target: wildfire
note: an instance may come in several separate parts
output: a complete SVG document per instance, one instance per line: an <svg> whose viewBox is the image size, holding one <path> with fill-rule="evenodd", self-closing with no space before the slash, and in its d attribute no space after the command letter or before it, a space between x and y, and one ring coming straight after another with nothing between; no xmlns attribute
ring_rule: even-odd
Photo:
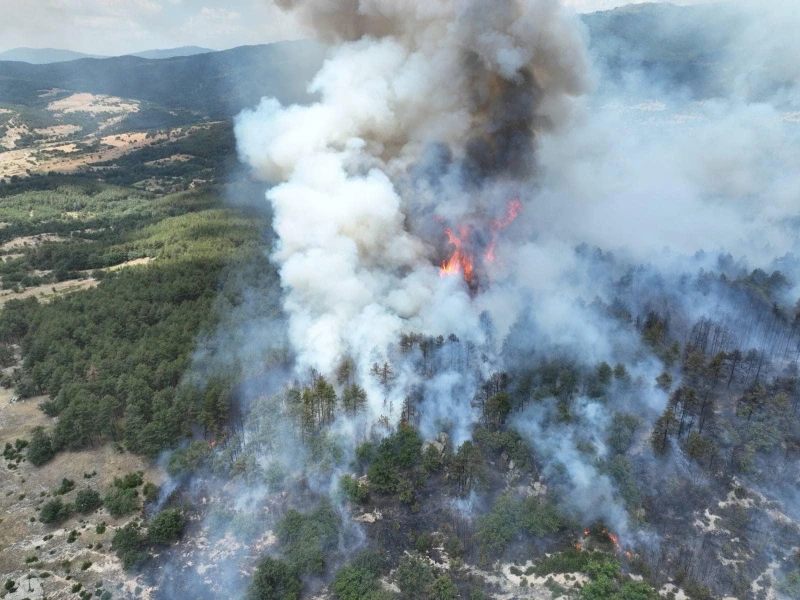
<svg viewBox="0 0 800 600"><path fill-rule="evenodd" d="M614 534L606 529L602 529L601 534L606 536L613 544L617 553L623 552L618 536ZM629 551L624 551L625 557L631 558L633 554ZM584 536L587 537L590 535L590 530L586 529L584 532ZM576 546L580 551L581 547L581 544L579 544Z"/></svg>
<svg viewBox="0 0 800 600"><path fill-rule="evenodd" d="M619 545L618 537L612 533L607 531L608 530L603 530L603 533L607 535L617 549L620 550L621 548L620 543Z"/></svg>
<svg viewBox="0 0 800 600"><path fill-rule="evenodd" d="M469 247L472 230L470 226L464 225L458 229L457 235L451 228L444 229L450 245L456 247L449 258L443 262L439 272L442 277L458 274L462 274L467 284L472 283L474 277L475 261L473 250ZM500 232L508 226L518 217L522 210L522 203L516 198L509 201L505 218L492 220L489 227L490 233L490 239L484 257L487 262L495 262L495 249Z"/></svg>
<svg viewBox="0 0 800 600"><path fill-rule="evenodd" d="M459 229L459 236L455 235L451 229L445 229L445 232L451 245L455 246L455 250L449 259L443 263L439 273L442 277L455 274L462 273L467 283L471 283L473 275L474 265L474 260L473 255L464 249L465 241L468 237L471 230L465 226Z"/></svg>
<svg viewBox="0 0 800 600"><path fill-rule="evenodd" d="M492 221L490 229L492 236L487 252L486 257L489 262L494 262L494 253L499 233L513 222L519 215L522 211L522 203L517 199L512 199L508 205L506 218L503 220L496 219Z"/></svg>

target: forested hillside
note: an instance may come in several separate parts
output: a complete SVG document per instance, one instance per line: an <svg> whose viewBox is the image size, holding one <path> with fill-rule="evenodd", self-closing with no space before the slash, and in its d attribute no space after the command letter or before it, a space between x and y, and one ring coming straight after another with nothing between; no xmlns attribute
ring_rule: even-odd
<svg viewBox="0 0 800 600"><path fill-rule="evenodd" d="M43 90L55 89L132 98L172 109L186 110L211 119L230 118L244 108L254 105L265 95L272 95L284 102L304 102L308 100L306 86L319 67L325 50L310 40L237 48L231 50L155 60L129 56L104 59L89 59L41 65L0 61L0 103L36 105Z"/></svg>

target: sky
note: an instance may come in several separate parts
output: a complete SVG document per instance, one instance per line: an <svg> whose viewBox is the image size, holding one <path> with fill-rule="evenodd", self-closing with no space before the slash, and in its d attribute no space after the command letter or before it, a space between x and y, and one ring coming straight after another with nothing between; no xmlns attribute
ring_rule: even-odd
<svg viewBox="0 0 800 600"><path fill-rule="evenodd" d="M154 49L193 45L217 49L303 37L304 33L294 22L274 6L270 0L0 0L0 51L18 47L60 48L100 55L115 55ZM561 0L582 12L607 9L630 3L626 0ZM671 0L677 4L699 4L705 0Z"/></svg>

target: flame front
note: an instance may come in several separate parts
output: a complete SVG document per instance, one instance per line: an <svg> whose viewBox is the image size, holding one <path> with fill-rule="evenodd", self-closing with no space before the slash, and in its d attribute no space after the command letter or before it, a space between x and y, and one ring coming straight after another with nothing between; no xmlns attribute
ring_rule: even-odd
<svg viewBox="0 0 800 600"><path fill-rule="evenodd" d="M449 258L443 262L439 272L441 277L458 274L463 274L464 279L468 284L472 283L474 277L475 259L472 250L468 248L471 231L470 226L461 226L458 231L457 236L450 227L444 230L449 242L455 249ZM508 202L507 213L505 219L493 219L490 223L490 240L485 255L485 260L490 263L495 261L495 249L500 232L513 222L522 211L522 203L515 198Z"/></svg>
<svg viewBox="0 0 800 600"><path fill-rule="evenodd" d="M495 219L491 222L491 233L492 235L486 257L489 262L494 262L494 253L498 237L500 232L511 224L519 215L522 211L522 202L515 198L508 202L507 215L504 220Z"/></svg>
<svg viewBox="0 0 800 600"><path fill-rule="evenodd" d="M440 276L444 276L462 273L466 282L471 283L473 277L474 263L473 255L464 249L465 241L469 235L469 228L465 226L459 230L459 236L455 235L451 229L445 229L445 232L451 245L455 246L455 250L448 260L443 263L440 269Z"/></svg>
<svg viewBox="0 0 800 600"><path fill-rule="evenodd" d="M621 547L617 536L612 533L605 530L602 532L605 533L612 542L616 548L617 550L621 550Z"/></svg>

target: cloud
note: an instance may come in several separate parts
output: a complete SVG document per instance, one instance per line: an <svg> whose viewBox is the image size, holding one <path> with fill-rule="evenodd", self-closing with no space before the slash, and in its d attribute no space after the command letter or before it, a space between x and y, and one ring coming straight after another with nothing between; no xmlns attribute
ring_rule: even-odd
<svg viewBox="0 0 800 600"><path fill-rule="evenodd" d="M300 31L293 21L269 2L249 0L36 0L0 0L0 51L20 46L35 47L56 47L103 55L118 55L149 49L195 44L218 49L301 37Z"/></svg>
<svg viewBox="0 0 800 600"><path fill-rule="evenodd" d="M181 29L185 32L195 36L227 36L239 32L243 29L242 22L242 15L238 12L221 8L203 7L198 13L192 16L189 20Z"/></svg>

